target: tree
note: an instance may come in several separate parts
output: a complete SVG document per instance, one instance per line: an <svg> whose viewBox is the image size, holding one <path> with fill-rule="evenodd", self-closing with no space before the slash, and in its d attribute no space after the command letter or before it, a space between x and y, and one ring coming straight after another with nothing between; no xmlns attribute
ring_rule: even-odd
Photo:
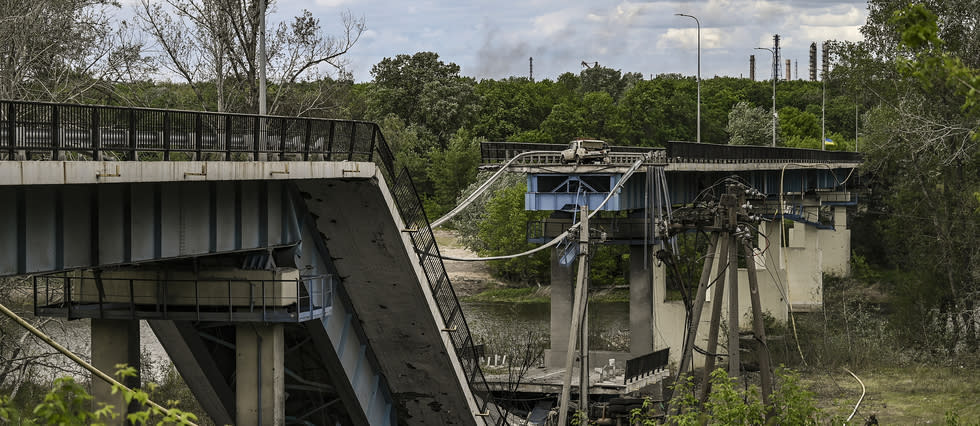
<svg viewBox="0 0 980 426"><path fill-rule="evenodd" d="M475 81L459 76L459 66L453 63L444 63L438 59L438 54L431 52L418 52L411 56L403 54L398 55L394 58L386 58L372 67L371 74L374 79L374 88L371 97L372 114L381 117L390 114L398 116L408 124L421 126L433 135L441 148L446 149L449 139L460 127L466 127L472 122L479 107L479 99L474 90Z"/></svg>
<svg viewBox="0 0 980 426"><path fill-rule="evenodd" d="M729 121L726 130L729 134L730 138L729 143L735 145L770 145L772 142L772 116L760 107L753 107L746 102L740 102L734 106L729 114Z"/></svg>
<svg viewBox="0 0 980 426"><path fill-rule="evenodd" d="M479 144L481 140L470 136L467 132L460 130L450 141L448 149L444 151L435 151L430 154L430 163L427 173L434 186L434 201L438 207L437 211L426 211L431 216L438 217L454 207L457 197L476 179L480 158Z"/></svg>
<svg viewBox="0 0 980 426"><path fill-rule="evenodd" d="M869 20L862 30L866 37L865 43L848 51L845 67L853 72L870 70L863 79L875 81L880 103L866 114L864 143L867 150L867 170L873 174L876 193L882 194L868 210L883 213L879 222L889 264L903 271L903 281L896 285L896 308L897 330L909 341L932 350L941 349L946 355L973 354L980 348L980 328L975 313L980 296L980 222L976 212L978 205L973 193L980 188L980 170L976 161L980 152L975 135L980 124L980 118L969 102L971 91L963 85L977 74L968 65L977 61L975 51L980 30L976 25L977 16L965 12L960 3L976 6L976 2L930 1L940 15L933 15L920 5L901 11L907 2L876 0L869 4ZM888 67L891 78L884 80L866 77ZM950 29L969 29L967 38ZM941 39L944 34L952 35L948 42Z"/></svg>
<svg viewBox="0 0 980 426"><path fill-rule="evenodd" d="M142 45L124 21L114 30L109 12L119 5L109 0L39 0L5 2L0 9L0 38L5 46L0 51L0 98L5 99L81 102L95 91L112 91L114 82L139 80L146 76L146 60L142 55Z"/></svg>
<svg viewBox="0 0 980 426"><path fill-rule="evenodd" d="M142 27L152 38L161 52L158 60L165 69L177 75L193 90L201 108L222 111L257 112L259 64L257 47L260 30L260 14L268 14L268 9L260 11L258 0L169 0L164 3L141 0L137 8L137 15ZM325 102L322 91L314 90L296 91L299 83L321 81L327 76L325 65L331 67L344 76L345 69L344 56L355 45L365 28L363 18L354 18L349 12L342 15L343 33L339 36L325 36L319 21L307 10L292 18L291 22L281 22L267 31L267 72L271 94L268 112L299 115L322 108Z"/></svg>
<svg viewBox="0 0 980 426"><path fill-rule="evenodd" d="M539 220L548 214L544 212L524 211L524 194L526 190L526 184L522 183L498 191L486 205L486 219L479 226L479 236L485 245L485 249L479 252L483 255L494 256L515 254L526 251L534 247L526 238L527 223L534 220ZM509 280L528 284L548 282L549 250L543 250L532 255L503 260L496 260L489 263L494 275Z"/></svg>

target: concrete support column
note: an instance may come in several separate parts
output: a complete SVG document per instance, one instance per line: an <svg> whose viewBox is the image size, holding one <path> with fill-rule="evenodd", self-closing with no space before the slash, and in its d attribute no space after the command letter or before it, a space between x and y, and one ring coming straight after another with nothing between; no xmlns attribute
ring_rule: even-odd
<svg viewBox="0 0 980 426"><path fill-rule="evenodd" d="M140 347L139 321L131 320L115 320L91 319L91 356L92 364L101 371L118 379L115 375L117 364L126 364L137 369L137 376L121 380L129 388L140 387L140 379L139 375L140 365L139 359ZM112 386L99 378L92 377L92 395L96 403L100 402L113 405L116 413L121 415L115 419L106 420L107 424L125 425L125 415L131 410L139 410L138 403L128 408L121 393L112 394Z"/></svg>
<svg viewBox="0 0 980 426"><path fill-rule="evenodd" d="M241 324L236 326L236 422L238 426L279 425L285 423L284 362L284 333L282 324Z"/></svg>
<svg viewBox="0 0 980 426"><path fill-rule="evenodd" d="M654 248L641 245L630 245L630 280L629 284L630 292L629 300L630 336L630 352L633 357L653 352L654 348L653 323L653 295L652 276L654 268L650 251Z"/></svg>
<svg viewBox="0 0 980 426"><path fill-rule="evenodd" d="M550 367L564 367L567 348L569 337L574 297L573 271L571 265L562 265L559 261L560 254L557 249L552 249L550 270L551 278L550 340L551 348L545 355L545 366Z"/></svg>

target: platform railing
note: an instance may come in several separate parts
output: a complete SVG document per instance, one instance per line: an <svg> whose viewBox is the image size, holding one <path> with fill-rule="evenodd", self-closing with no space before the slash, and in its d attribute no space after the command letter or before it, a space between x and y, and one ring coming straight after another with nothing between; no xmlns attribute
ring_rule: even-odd
<svg viewBox="0 0 980 426"><path fill-rule="evenodd" d="M307 276L296 279L239 279L217 278L182 279L137 277L103 277L99 275L70 273L34 277L34 297L35 315L60 315L69 318L194 320L201 321L301 322L326 317L331 312L334 278L329 275Z"/></svg>

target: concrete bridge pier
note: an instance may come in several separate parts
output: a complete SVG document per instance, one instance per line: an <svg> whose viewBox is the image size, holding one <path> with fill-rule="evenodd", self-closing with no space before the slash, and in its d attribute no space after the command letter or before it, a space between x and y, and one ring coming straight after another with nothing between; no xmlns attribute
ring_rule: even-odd
<svg viewBox="0 0 980 426"><path fill-rule="evenodd" d="M285 423L284 360L284 330L282 324L257 323L259 324L236 324L236 424L240 426L279 425Z"/></svg>
<svg viewBox="0 0 980 426"><path fill-rule="evenodd" d="M139 321L120 320L92 319L90 328L91 338L91 356L92 364L101 371L115 378L130 388L138 388L140 384L140 344ZM115 419L106 419L107 424L122 425L126 424L125 417L127 413L141 408L135 402L128 407L121 392L112 395L112 386L99 378L92 377L92 391L93 401L106 403L114 406L114 410L119 416ZM117 364L125 364L136 369L138 375L124 379L115 376Z"/></svg>
<svg viewBox="0 0 980 426"><path fill-rule="evenodd" d="M545 367L564 368L570 332L569 326L572 318L572 312L574 297L574 278L572 265L561 265L560 260L561 253L554 247L551 251L551 262L550 269L551 279L550 336L551 349L545 351Z"/></svg>
<svg viewBox="0 0 980 426"><path fill-rule="evenodd" d="M663 268L655 266L653 259L653 251L657 246L630 245L629 319L630 327L630 355L634 357L647 354L654 351L654 317L653 313L654 291L653 281L657 277L662 277Z"/></svg>

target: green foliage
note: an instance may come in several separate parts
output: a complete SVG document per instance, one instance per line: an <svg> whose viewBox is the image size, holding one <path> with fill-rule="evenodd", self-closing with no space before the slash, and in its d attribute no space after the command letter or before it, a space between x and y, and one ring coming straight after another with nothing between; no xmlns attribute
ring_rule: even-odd
<svg viewBox="0 0 980 426"><path fill-rule="evenodd" d="M802 386L799 373L781 366L775 370L776 381L778 385L772 395L770 400L772 416L770 423L785 425L816 425L820 412L814 404L815 395Z"/></svg>
<svg viewBox="0 0 980 426"><path fill-rule="evenodd" d="M546 216L546 212L524 211L524 195L526 191L526 184L521 184L500 190L490 199L486 206L487 217L479 226L479 237L486 246L480 253L487 256L507 255L526 251L536 246L527 242L526 227L529 221L541 219ZM548 282L549 250L543 250L533 255L489 262L493 274L504 279L525 283L539 283Z"/></svg>
<svg viewBox="0 0 980 426"><path fill-rule="evenodd" d="M65 425L88 424L99 425L108 420L118 418L116 407L99 402L99 407L96 411L91 410L92 398L84 388L70 377L62 377L55 380L52 388L27 416L16 408L6 396L0 396L0 420L13 424L30 425ZM158 425L187 424L198 420L194 414L181 411L173 403L167 411L148 404L150 395L142 389L129 390L117 385L113 385L112 394L121 393L126 403L136 400L143 409L128 414L127 419L131 424L146 425L153 421ZM116 374L120 380L137 375L135 368L119 363ZM150 390L155 387L151 383Z"/></svg>
<svg viewBox="0 0 980 426"><path fill-rule="evenodd" d="M480 162L479 139L470 137L468 132L461 130L450 140L448 149L444 151L432 151L430 155L429 164L426 171L426 175L433 185L433 201L436 206L434 210L427 209L426 213L431 217L438 217L455 207L455 202L460 193L476 179L477 171Z"/></svg>
<svg viewBox="0 0 980 426"><path fill-rule="evenodd" d="M752 107L748 102L739 102L732 109L729 115L728 125L726 129L730 136L729 143L735 145L772 145L772 133L773 123L771 115L760 107ZM778 135L778 131L776 143L779 144Z"/></svg>
<svg viewBox="0 0 980 426"><path fill-rule="evenodd" d="M814 394L803 387L798 374L780 366L775 373L776 385L770 399L770 406L766 407L762 403L758 388L753 384L742 389L734 379L730 378L725 370L720 368L713 371L709 378L711 389L707 400L702 406L695 395L696 387L692 376L687 376L674 386L672 398L670 402L671 413L666 417L666 423L680 426L713 425L755 425L764 424L787 425L818 425L823 413L814 405ZM659 411L651 401L647 400L642 407L631 410L630 423L645 426L659 424L656 419ZM830 419L832 423L840 423L839 419ZM771 415L766 419L767 410Z"/></svg>

